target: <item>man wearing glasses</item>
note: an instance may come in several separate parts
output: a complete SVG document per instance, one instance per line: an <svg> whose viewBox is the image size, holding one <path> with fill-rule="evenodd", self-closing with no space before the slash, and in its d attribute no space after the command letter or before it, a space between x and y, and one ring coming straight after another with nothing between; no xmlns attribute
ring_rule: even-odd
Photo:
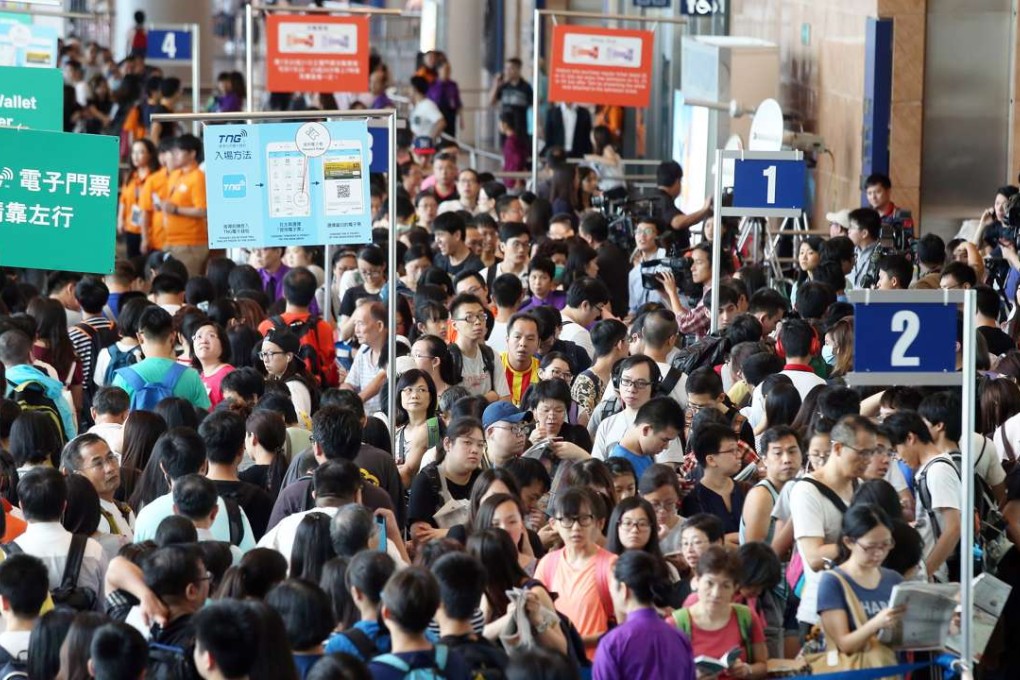
<svg viewBox="0 0 1020 680"><path fill-rule="evenodd" d="M481 271L486 283L490 288L497 277L504 274L513 274L521 280L522 286L527 286L529 256L530 252L530 233L525 224L518 222L504 222L499 228L499 238L498 253L503 259Z"/></svg>
<svg viewBox="0 0 1020 680"><path fill-rule="evenodd" d="M497 366L497 358L493 350L485 344L486 322L486 311L481 300L471 294L460 294L451 301L451 319L455 325L457 333L456 341L449 346L451 357L463 380L462 384L471 394L484 396L491 402L509 398L510 392L505 373L501 366Z"/></svg>
<svg viewBox="0 0 1020 680"><path fill-rule="evenodd" d="M71 440L64 448L61 458L61 469L69 474L80 474L91 482L100 499L100 513L99 532L124 536L128 541L132 541L135 517L131 508L126 504L116 501L114 497L121 484L120 464L118 459L104 439L95 434L86 433Z"/></svg>
<svg viewBox="0 0 1020 680"><path fill-rule="evenodd" d="M486 439L486 454L491 465L499 467L521 456L527 447L527 424L532 421L532 412L522 411L511 403L503 401L497 401L486 408L483 414L482 421Z"/></svg>
<svg viewBox="0 0 1020 680"><path fill-rule="evenodd" d="M852 499L857 479L863 476L877 447L876 427L869 419L858 415L849 415L840 419L831 432L830 453L824 465L802 478L804 482L795 484L790 495L790 511L797 548L803 560L805 581L797 614L802 634L806 634L819 619L817 608L818 585L823 571L839 555L838 543L844 514Z"/></svg>

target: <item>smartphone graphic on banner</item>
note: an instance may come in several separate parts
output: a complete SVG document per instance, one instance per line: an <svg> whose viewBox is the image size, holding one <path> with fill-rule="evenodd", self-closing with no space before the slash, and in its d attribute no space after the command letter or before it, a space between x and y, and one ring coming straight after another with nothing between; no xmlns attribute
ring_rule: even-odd
<svg viewBox="0 0 1020 680"><path fill-rule="evenodd" d="M293 142L272 142L267 145L267 175L269 206L269 216L274 218L297 217L309 217L311 213L311 205L309 195L309 159L299 151Z"/></svg>
<svg viewBox="0 0 1020 680"><path fill-rule="evenodd" d="M364 201L364 180L367 169L362 165L362 142L355 140L333 140L328 151L322 156L324 213L328 216L361 215L366 212Z"/></svg>

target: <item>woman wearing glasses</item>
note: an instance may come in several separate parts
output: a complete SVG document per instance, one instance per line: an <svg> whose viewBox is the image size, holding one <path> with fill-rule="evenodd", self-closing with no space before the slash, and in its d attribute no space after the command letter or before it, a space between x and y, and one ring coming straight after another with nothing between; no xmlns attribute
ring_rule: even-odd
<svg viewBox="0 0 1020 680"><path fill-rule="evenodd" d="M435 385L427 372L416 368L405 371L398 380L396 388L400 397L396 412L396 461L404 487L409 487L420 466L422 458L427 450L438 445L442 437L442 424L437 414L438 402Z"/></svg>
<svg viewBox="0 0 1020 680"><path fill-rule="evenodd" d="M375 245L368 245L360 250L357 255L357 271L362 284L348 288L341 299L339 312L340 316L340 338L348 340L354 335L354 324L353 315L359 300L363 298L379 299L383 289L387 282L386 255L381 248Z"/></svg>
<svg viewBox="0 0 1020 680"><path fill-rule="evenodd" d="M891 521L883 510L874 504L852 505L843 517L842 529L838 544L839 556L836 560L839 566L822 574L817 593L817 607L828 648L851 654L864 650L880 630L891 627L901 618L904 611L902 607L889 607L892 588L903 579L896 571L880 566L894 546Z"/></svg>
<svg viewBox="0 0 1020 680"><path fill-rule="evenodd" d="M196 328L193 338L193 354L192 365L199 373L209 395L212 409L223 400L221 385L224 377L235 368L230 364L231 354L231 347L226 332L216 323L210 321Z"/></svg>
<svg viewBox="0 0 1020 680"><path fill-rule="evenodd" d="M296 335L285 329L281 330L273 329L266 334L259 355L263 363L269 381L281 382L287 387L299 419L310 431L311 427L311 416L317 404L317 390L312 379L308 376L304 363L297 355L300 348L300 342Z"/></svg>
<svg viewBox="0 0 1020 680"><path fill-rule="evenodd" d="M428 375L434 385L437 397L443 395L451 385L461 384L460 376L456 374L447 344L443 339L435 335L427 334L419 337L412 346L410 355L414 361L416 367Z"/></svg>

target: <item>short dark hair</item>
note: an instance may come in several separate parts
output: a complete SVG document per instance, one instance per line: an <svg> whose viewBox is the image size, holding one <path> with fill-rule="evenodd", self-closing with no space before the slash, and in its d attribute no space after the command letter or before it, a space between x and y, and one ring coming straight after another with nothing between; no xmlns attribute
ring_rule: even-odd
<svg viewBox="0 0 1020 680"><path fill-rule="evenodd" d="M172 496L174 504L179 514L192 520L202 520L209 517L217 505L218 497L216 486L210 479L198 474L188 474L175 480L172 489Z"/></svg>
<svg viewBox="0 0 1020 680"><path fill-rule="evenodd" d="M336 624L331 602L319 585L302 579L290 578L276 585L267 593L265 602L281 615L291 648L295 651L306 650L322 642L333 630Z"/></svg>
<svg viewBox="0 0 1020 680"><path fill-rule="evenodd" d="M258 623L253 611L238 600L222 599L204 607L193 615L192 622L195 632L196 647L201 651L207 652L212 656L224 677L231 680L248 676L256 659L247 646L257 638Z"/></svg>
<svg viewBox="0 0 1020 680"><path fill-rule="evenodd" d="M286 273L283 279L283 295L287 302L298 307L308 307L314 299L317 283L315 276L307 269L303 267L295 267Z"/></svg>
<svg viewBox="0 0 1020 680"><path fill-rule="evenodd" d="M691 447L697 460L702 466L706 465L707 455L717 455L724 441L737 441L737 437L732 428L719 424L709 423L697 428L692 428L690 439Z"/></svg>
<svg viewBox="0 0 1020 680"><path fill-rule="evenodd" d="M452 234L457 234L463 239L465 237L466 227L465 221L457 211L449 211L436 216L432 223L432 229L433 233L440 231Z"/></svg>
<svg viewBox="0 0 1020 680"><path fill-rule="evenodd" d="M767 455L768 447L782 439L792 437L800 444L800 437L795 429L786 425L778 425L769 428L762 434L759 446L759 454L763 457Z"/></svg>
<svg viewBox="0 0 1020 680"><path fill-rule="evenodd" d="M154 294L170 294L174 295L186 292L186 281L173 274L165 273L160 273L156 275L151 284L151 292Z"/></svg>
<svg viewBox="0 0 1020 680"><path fill-rule="evenodd" d="M865 179L865 188L873 186L879 185L887 189L891 189L891 181L889 177L882 173L872 173Z"/></svg>
<svg viewBox="0 0 1020 680"><path fill-rule="evenodd" d="M360 417L350 410L328 405L320 408L312 418L312 436L317 444L322 448L323 453L327 459L340 459L353 460L360 450L363 428Z"/></svg>
<svg viewBox="0 0 1020 680"><path fill-rule="evenodd" d="M12 554L0 563L0 595L9 602L11 608L15 615L23 619L34 619L38 617L41 609L49 594L49 580L47 566L38 558L28 554Z"/></svg>
<svg viewBox="0 0 1020 680"><path fill-rule="evenodd" d="M868 207L864 207L851 210L848 217L851 224L856 223L861 231L867 231L872 239L879 239L881 231L881 218L878 212L872 208Z"/></svg>
<svg viewBox="0 0 1020 680"><path fill-rule="evenodd" d="M881 258L878 265L879 271L885 271L888 277L896 279L898 289L908 289L913 277L913 266L909 260L903 255L896 253L891 253Z"/></svg>
<svg viewBox="0 0 1020 680"><path fill-rule="evenodd" d="M400 628L412 633L420 634L425 631L437 611L440 600L440 589L436 580L428 570L420 567L410 567L394 574L383 590L382 602L389 619L393 620Z"/></svg>
<svg viewBox="0 0 1020 680"><path fill-rule="evenodd" d="M1001 299L998 293L988 286L984 285L980 285L973 288L976 292L976 304L978 312L983 316L996 320L999 316Z"/></svg>
<svg viewBox="0 0 1020 680"><path fill-rule="evenodd" d="M546 492L551 486L551 479L549 474L544 465L538 460L532 458L516 457L503 466L514 478L520 488L528 487L536 482L540 482Z"/></svg>
<svg viewBox="0 0 1020 680"><path fill-rule="evenodd" d="M199 473L206 459L206 448L203 439L191 427L179 426L170 429L159 436L153 448L152 456L157 459L171 480L175 480L187 474Z"/></svg>
<svg viewBox="0 0 1020 680"><path fill-rule="evenodd" d="M176 545L170 545L156 549L147 555L143 563L143 574L146 586L162 599L184 597L188 586L199 582L205 575L204 565L200 554L194 546Z"/></svg>
<svg viewBox="0 0 1020 680"><path fill-rule="evenodd" d="M667 187L672 186L675 182L683 180L683 170L679 163L675 161L663 161L656 167L656 185L662 187Z"/></svg>
<svg viewBox="0 0 1020 680"><path fill-rule="evenodd" d="M704 513L696 513L682 522L681 533L685 530L690 529L695 529L705 533L710 543L717 543L723 540L725 535L725 530L724 525L721 519L715 515Z"/></svg>
<svg viewBox="0 0 1020 680"><path fill-rule="evenodd" d="M114 621L100 626L93 635L89 650L92 669L95 680L135 680L144 674L148 661L148 646L142 635L132 626L124 622Z"/></svg>
<svg viewBox="0 0 1020 680"><path fill-rule="evenodd" d="M683 431L684 425L684 415L672 398L666 397L657 397L651 399L638 409L634 422L635 426L646 424L651 426L656 433L671 428L679 433Z"/></svg>
<svg viewBox="0 0 1020 680"><path fill-rule="evenodd" d="M523 285L519 277L514 274L502 274L495 278L489 291L491 300L499 307L507 308L512 307L519 302L523 293Z"/></svg>
<svg viewBox="0 0 1020 680"><path fill-rule="evenodd" d="M590 334L591 341L595 351L595 358L606 356L610 354L618 343L627 338L627 326L617 319L603 319L596 322L592 327Z"/></svg>
<svg viewBox="0 0 1020 680"><path fill-rule="evenodd" d="M342 459L338 460L328 460L314 470L312 484L317 499L327 497L334 498L344 502L353 503L357 497L357 493L363 486L360 469L353 461Z"/></svg>
<svg viewBox="0 0 1020 680"><path fill-rule="evenodd" d="M963 436L962 427L962 412L960 395L951 390L944 390L926 396L921 402L917 410L919 415L933 425L943 424L946 438L953 442L959 442Z"/></svg>
<svg viewBox="0 0 1020 680"><path fill-rule="evenodd" d="M580 232L588 235L595 243L601 243L608 240L608 222L602 214L597 212L588 212L581 218L579 226Z"/></svg>
<svg viewBox="0 0 1020 680"><path fill-rule="evenodd" d="M104 281L100 278L92 276L87 276L82 279L76 284L75 293L75 297L85 312L92 314L96 314L101 313L109 298L109 290Z"/></svg>
<svg viewBox="0 0 1020 680"><path fill-rule="evenodd" d="M952 261L945 265L942 271L941 278L952 277L960 286L967 285L974 287L977 283L977 276L974 268L965 263L957 261Z"/></svg>
<svg viewBox="0 0 1020 680"><path fill-rule="evenodd" d="M761 321L756 317L749 313L742 313L735 316L730 322L725 331L725 336L728 340L731 346L744 342L756 342L761 340L764 332L764 328Z"/></svg>
<svg viewBox="0 0 1020 680"><path fill-rule="evenodd" d="M770 351L761 351L752 354L745 359L741 365L741 371L749 385L756 386L762 382L767 376L781 371L785 363L782 358Z"/></svg>
<svg viewBox="0 0 1020 680"><path fill-rule="evenodd" d="M477 557L466 553L455 552L441 556L431 567L431 571L439 586L440 600L447 616L454 620L469 621L480 604L487 580L485 567Z"/></svg>
<svg viewBox="0 0 1020 680"><path fill-rule="evenodd" d="M932 233L928 233L921 237L917 242L917 250L918 260L923 264L927 265L940 266L945 263L946 255L946 246L944 240L936 234Z"/></svg>
<svg viewBox="0 0 1020 680"><path fill-rule="evenodd" d="M65 478L57 469L48 467L37 467L29 470L21 477L17 485L17 493L25 519L30 521L47 522L58 521L62 513L68 497L68 491Z"/></svg>
<svg viewBox="0 0 1020 680"><path fill-rule="evenodd" d="M798 290L797 299L795 307L803 319L820 319L830 305L836 302L836 294L832 287L825 283L816 280L804 282Z"/></svg>
<svg viewBox="0 0 1020 680"><path fill-rule="evenodd" d="M845 236L837 236L829 239L823 242L821 256L822 261L829 260L837 262L846 262L854 260L855 247L849 237Z"/></svg>
<svg viewBox="0 0 1020 680"><path fill-rule="evenodd" d="M777 314L785 314L789 309L789 304L785 296L777 290L769 288L763 288L755 292L750 298L748 311L752 314L763 312L771 317Z"/></svg>
<svg viewBox="0 0 1020 680"><path fill-rule="evenodd" d="M587 277L583 277L574 281L570 286L567 293L566 305L574 309L579 308L582 303L586 302L593 307L600 304L607 304L610 300L609 291L605 283L598 279Z"/></svg>
<svg viewBox="0 0 1020 680"><path fill-rule="evenodd" d="M199 426L198 432L205 445L206 455L211 463L228 465L234 463L243 452L246 434L245 419L239 414L230 410L217 410L205 417Z"/></svg>
<svg viewBox="0 0 1020 680"><path fill-rule="evenodd" d="M138 321L138 327L139 331L146 339L159 342L167 340L173 334L173 319L169 312L157 305L149 305L141 314Z"/></svg>
<svg viewBox="0 0 1020 680"><path fill-rule="evenodd" d="M779 334L779 338L787 357L804 357L810 355L812 342L817 337L813 328L807 322L800 319L790 319L784 322Z"/></svg>
<svg viewBox="0 0 1020 680"><path fill-rule="evenodd" d="M714 399L724 392L722 380L713 368L705 366L694 370L689 375L686 385L686 390L688 394L708 395Z"/></svg>
<svg viewBox="0 0 1020 680"><path fill-rule="evenodd" d="M230 391L247 400L254 400L263 396L265 389L265 378L255 368L248 366L235 369L227 374L222 380L221 389L225 391Z"/></svg>

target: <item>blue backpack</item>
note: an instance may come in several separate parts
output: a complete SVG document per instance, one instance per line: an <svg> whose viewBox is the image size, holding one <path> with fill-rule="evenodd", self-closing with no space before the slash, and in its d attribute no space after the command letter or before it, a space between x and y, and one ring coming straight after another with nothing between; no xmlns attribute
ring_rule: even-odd
<svg viewBox="0 0 1020 680"><path fill-rule="evenodd" d="M141 354L140 347L136 347L126 351L120 349L115 342L107 347L110 356L110 360L104 376L104 385L112 385L113 379L115 375L120 369L137 363Z"/></svg>
<svg viewBox="0 0 1020 680"><path fill-rule="evenodd" d="M132 411L137 410L154 411L157 405L164 399L174 396L173 392L176 385L187 369L187 367L175 362L159 382L146 382L133 367L128 366L115 371L132 389L130 407Z"/></svg>
<svg viewBox="0 0 1020 680"><path fill-rule="evenodd" d="M405 680L436 680L446 677L445 670L448 653L448 649L445 645L437 644L434 650L434 665L429 668L418 668L412 669L406 661L394 654L385 654L375 657L373 661L390 667L402 673Z"/></svg>

